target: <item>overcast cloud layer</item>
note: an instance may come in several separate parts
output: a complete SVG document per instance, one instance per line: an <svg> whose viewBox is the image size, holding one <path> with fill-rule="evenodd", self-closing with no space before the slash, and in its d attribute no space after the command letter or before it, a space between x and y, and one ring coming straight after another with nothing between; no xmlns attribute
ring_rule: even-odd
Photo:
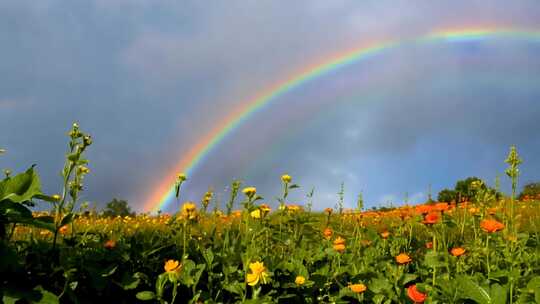
<svg viewBox="0 0 540 304"><path fill-rule="evenodd" d="M88 153L92 172L87 178L84 199L102 206L113 197L126 199L138 209L184 152L236 106L306 66L370 41L416 37L437 29L483 27L510 27L540 30L540 4L536 1L426 1L412 5L410 1L253 1L224 1L210 5L199 1L21 1L1 1L0 7L0 146L9 152L0 159L0 167L21 171L36 162L46 192L60 192L60 172L67 143L66 132L74 120L96 138ZM257 188L270 201L279 194L279 176L286 171L303 187L292 196L293 202L305 202L304 194L314 187L316 208L335 205L340 183L345 182L346 204L353 207L356 195L362 190L368 206L402 202L406 194L412 202L425 200L430 183L434 193L445 187L452 187L456 180L475 174L492 183L497 174L503 174L509 145L516 144L525 161L521 183L540 180L540 120L540 42L507 40L499 41L473 41L439 45L413 46L391 51L322 77L285 95L257 113L212 151L185 184L184 198L198 200L210 185L224 200L226 185L236 177ZM502 179L506 191L509 183Z"/></svg>

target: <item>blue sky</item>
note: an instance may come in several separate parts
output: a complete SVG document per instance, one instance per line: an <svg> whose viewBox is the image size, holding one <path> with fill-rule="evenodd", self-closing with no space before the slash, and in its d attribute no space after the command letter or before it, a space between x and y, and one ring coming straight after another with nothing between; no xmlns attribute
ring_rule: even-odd
<svg viewBox="0 0 540 304"><path fill-rule="evenodd" d="M59 174L67 146L66 132L75 120L96 139L88 154L92 173L86 178L84 199L102 206L113 197L127 199L136 210L177 160L224 115L236 106L311 63L381 37L414 37L438 29L492 25L540 30L540 4L536 1L446 1L415 3L408 1L255 1L225 1L209 4L198 1L137 1L107 0L81 2L16 0L0 2L0 146L9 152L0 158L0 167L20 171L36 162L46 192L60 192ZM305 193L315 186L315 207L334 206L341 181L345 183L346 205L353 206L357 194L362 190L368 206L402 202L406 192L412 201L424 201L430 183L434 193L462 178L476 174L492 184L496 174L503 174L509 145L516 144L524 160L521 183L540 180L540 139L537 134L540 129L540 42L513 41L480 41L406 48L381 55L320 78L275 100L271 106L253 116L210 153L185 184L184 198L198 200L210 185L222 199L227 196L226 185L235 177L255 186L271 204L279 193L279 176L287 171L302 187L291 196L291 203L305 203ZM503 189L508 190L509 182L502 175Z"/></svg>

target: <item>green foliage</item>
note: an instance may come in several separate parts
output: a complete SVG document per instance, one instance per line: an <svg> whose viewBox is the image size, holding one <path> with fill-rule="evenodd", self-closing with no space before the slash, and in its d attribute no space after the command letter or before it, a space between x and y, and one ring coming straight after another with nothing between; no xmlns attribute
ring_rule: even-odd
<svg viewBox="0 0 540 304"><path fill-rule="evenodd" d="M457 181L455 186L453 190L449 189L444 189L440 191L437 197L439 202L449 202L456 201L454 202L473 201L479 200L486 201L497 200L501 198L502 194L494 188L488 187L485 182L481 179L477 177L469 177L465 179Z"/></svg>
<svg viewBox="0 0 540 304"><path fill-rule="evenodd" d="M103 213L104 216L114 217L117 216L123 216L121 217L127 216L134 215L127 201L125 200L118 199L114 198L114 199L107 203Z"/></svg>
<svg viewBox="0 0 540 304"><path fill-rule="evenodd" d="M282 177L283 193L278 199L281 209L269 214L268 206L256 205L261 198L255 188L245 189L244 209L233 213L232 208L240 186L239 182L233 183L227 214L199 212L194 205L176 215L124 217L132 213L126 201L114 199L107 206L108 218L88 216L84 218L73 211L82 187L82 180L88 171L83 153L92 140L75 124L70 133L69 149L62 175L64 179L62 195L49 196L41 193L39 178L32 168L13 177L8 176L0 182L0 220L2 231L0 242L0 274L0 297L4 303L133 303L137 301L162 303L411 303L409 288L414 286L427 303L540 303L540 233L538 224L540 216L537 206L529 203L518 206L518 216L508 215L507 204L488 199L494 192L476 177L457 182L455 191L446 189L446 196L458 195L472 201L470 208L457 208L443 204L428 205L417 208L403 207L381 208L376 212L360 213L364 201L359 197L356 212L303 212L301 207L287 204L289 191L298 187L287 174ZM510 235L505 229L488 234L482 225L487 217L503 221L518 232ZM54 215L34 215L28 207L40 200L51 202ZM426 223L426 212L440 216L436 223ZM338 207L343 208L344 187L342 183ZM517 153L508 157L512 166L517 163ZM366 288L356 294L352 284ZM185 176L179 175L177 193ZM512 177L517 177L515 167L510 172ZM397 256L406 254L405 262ZM310 201L313 197L312 190L307 196ZM61 228L70 227L70 234Z"/></svg>
<svg viewBox="0 0 540 304"><path fill-rule="evenodd" d="M443 189L438 193L437 200L440 202L448 202L456 201L457 197L456 191L448 189Z"/></svg>
<svg viewBox="0 0 540 304"><path fill-rule="evenodd" d="M525 198L534 199L540 199L540 182L535 182L527 184L523 187L522 191L517 198L521 200Z"/></svg>

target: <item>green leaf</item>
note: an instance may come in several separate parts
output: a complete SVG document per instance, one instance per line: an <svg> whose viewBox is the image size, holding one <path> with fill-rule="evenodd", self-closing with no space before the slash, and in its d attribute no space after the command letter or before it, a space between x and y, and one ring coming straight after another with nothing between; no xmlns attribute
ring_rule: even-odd
<svg viewBox="0 0 540 304"><path fill-rule="evenodd" d="M51 196L50 196L43 194L40 193L35 195L34 198L45 201L54 203L57 202L57 199L56 199Z"/></svg>
<svg viewBox="0 0 540 304"><path fill-rule="evenodd" d="M442 253L433 251L429 251L425 256L424 263L431 268L443 267L447 264L446 259L446 255Z"/></svg>
<svg viewBox="0 0 540 304"><path fill-rule="evenodd" d="M540 304L540 276L535 276L537 277L532 278L527 285L527 289L530 293L534 293L535 302L539 304Z"/></svg>
<svg viewBox="0 0 540 304"><path fill-rule="evenodd" d="M466 276L462 276L457 279L459 283L460 289L462 292L461 298L466 299L470 299L475 301L479 304L491 304L491 298L487 290L480 286L475 282L470 279L470 278Z"/></svg>
<svg viewBox="0 0 540 304"><path fill-rule="evenodd" d="M36 290L40 292L41 292L42 296L40 300L38 301L34 301L31 303L42 304L58 304L59 302L59 298L54 294L44 289L40 286L38 286L34 289Z"/></svg>
<svg viewBox="0 0 540 304"><path fill-rule="evenodd" d="M19 174L12 178L7 178L0 182L0 201L8 200L15 203L19 203L31 200L35 195L41 194L41 187L39 178L37 174L34 170L34 165L25 172L20 174Z"/></svg>
<svg viewBox="0 0 540 304"><path fill-rule="evenodd" d="M385 298L385 296L381 294L377 294L379 295L375 295L372 300L373 300L373 303L380 304L382 303Z"/></svg>
<svg viewBox="0 0 540 304"><path fill-rule="evenodd" d="M155 299L155 293L151 291L141 291L143 292L139 292L136 294L136 298L143 301L147 301Z"/></svg>
<svg viewBox="0 0 540 304"><path fill-rule="evenodd" d="M245 285L238 282L234 282L234 283L227 285L223 286L224 289L234 294L241 295L243 294L244 286Z"/></svg>
<svg viewBox="0 0 540 304"><path fill-rule="evenodd" d="M17 297L13 297L6 295L4 295L2 299L3 303L6 304L15 304L17 300L21 299Z"/></svg>
<svg viewBox="0 0 540 304"><path fill-rule="evenodd" d="M118 267L118 265L114 266L112 266L105 270L105 272L100 275L103 277L108 277L114 274L116 271Z"/></svg>
<svg viewBox="0 0 540 304"><path fill-rule="evenodd" d="M120 285L124 290L131 290L137 288L141 280L139 275L137 273L133 275L128 274L130 273L125 273L122 278Z"/></svg>
<svg viewBox="0 0 540 304"><path fill-rule="evenodd" d="M418 275L414 274L406 273L403 277L402 281L402 285L404 286L408 284L408 283L413 281L417 279Z"/></svg>
<svg viewBox="0 0 540 304"><path fill-rule="evenodd" d="M507 289L498 284L493 284L490 289L490 291L491 303L496 304L503 304L507 303Z"/></svg>
<svg viewBox="0 0 540 304"><path fill-rule="evenodd" d="M61 227L70 223L73 221L74 214L73 213L69 213L63 217L61 221L60 227Z"/></svg>
<svg viewBox="0 0 540 304"><path fill-rule="evenodd" d="M392 284L390 284L387 280L378 278L373 278L375 279L372 279L369 285L369 289L375 293L381 293L382 291L389 290L392 288Z"/></svg>

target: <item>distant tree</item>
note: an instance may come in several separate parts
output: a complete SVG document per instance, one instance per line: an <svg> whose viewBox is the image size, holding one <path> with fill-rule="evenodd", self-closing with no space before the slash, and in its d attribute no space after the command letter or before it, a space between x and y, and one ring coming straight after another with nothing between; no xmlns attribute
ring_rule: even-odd
<svg viewBox="0 0 540 304"><path fill-rule="evenodd" d="M476 177L469 177L465 179L457 181L457 182L454 189L456 193L456 200L465 201L471 201L475 196L478 190L479 189L476 189L471 185L475 182L482 182L482 188L486 188L487 187L480 178Z"/></svg>
<svg viewBox="0 0 540 304"><path fill-rule="evenodd" d="M448 189L444 189L439 192L438 197L438 201L443 202L449 202L454 201L459 202L468 201L472 201L476 198L478 193L487 194L496 199L500 199L502 197L502 193L493 188L487 186L485 182L481 179L477 177L469 177L465 179L457 181L454 190Z"/></svg>
<svg viewBox="0 0 540 304"><path fill-rule="evenodd" d="M125 216L134 215L134 211L133 213L126 200L121 200L114 198L113 200L108 203L107 204L103 214L106 216Z"/></svg>
<svg viewBox="0 0 540 304"><path fill-rule="evenodd" d="M449 189L442 189L438 194L437 201L442 202L448 202L457 201L456 191Z"/></svg>
<svg viewBox="0 0 540 304"><path fill-rule="evenodd" d="M534 182L528 184L524 186L522 191L519 195L518 198L521 200L527 197L527 198L536 199L540 198L540 182Z"/></svg>

